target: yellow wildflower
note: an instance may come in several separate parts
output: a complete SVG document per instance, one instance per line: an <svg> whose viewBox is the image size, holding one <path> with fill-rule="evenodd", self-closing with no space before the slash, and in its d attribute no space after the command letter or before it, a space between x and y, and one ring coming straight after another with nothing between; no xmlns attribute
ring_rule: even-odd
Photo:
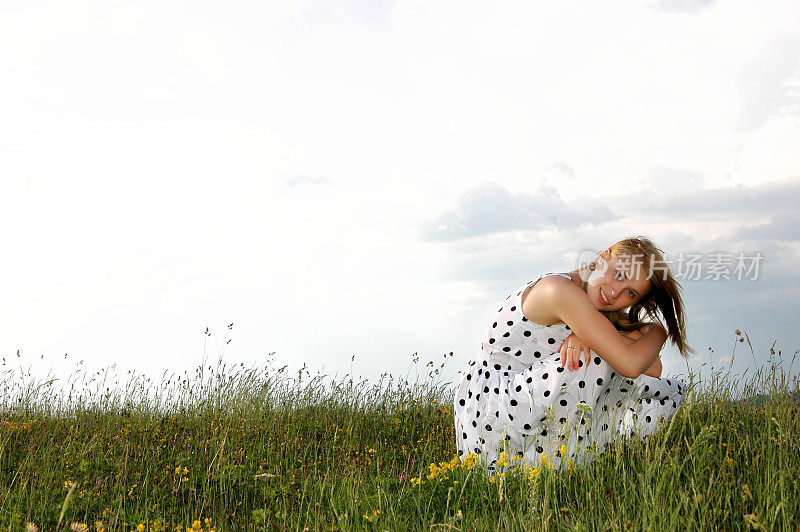
<svg viewBox="0 0 800 532"><path fill-rule="evenodd" d="M499 459L497 463L497 467L505 467L507 464L507 455L505 451L502 451L500 454Z"/></svg>
<svg viewBox="0 0 800 532"><path fill-rule="evenodd" d="M371 448L367 451L372 454L378 453L377 452L377 450L373 448Z"/></svg>
<svg viewBox="0 0 800 532"><path fill-rule="evenodd" d="M137 532L142 532L146 529L145 528L144 524L140 523L137 527Z"/></svg>
<svg viewBox="0 0 800 532"><path fill-rule="evenodd" d="M77 522L73 522L71 525L70 529L74 532L87 532L88 530L88 526L83 523Z"/></svg>
<svg viewBox="0 0 800 532"><path fill-rule="evenodd" d="M563 443L560 449L560 455L561 457L565 457L567 453L567 446L564 444Z"/></svg>
<svg viewBox="0 0 800 532"><path fill-rule="evenodd" d="M39 529L34 523L30 522L26 522L25 532L39 532Z"/></svg>
<svg viewBox="0 0 800 532"><path fill-rule="evenodd" d="M744 514L744 518L749 528L756 530L761 530L764 528L759 519L755 514Z"/></svg>
<svg viewBox="0 0 800 532"><path fill-rule="evenodd" d="M461 463L461 469L471 469L477 465L477 457L474 453L470 453Z"/></svg>
<svg viewBox="0 0 800 532"><path fill-rule="evenodd" d="M431 463L429 466L430 473L427 476L428 480L431 480L437 477L442 471L442 469L438 467L435 463Z"/></svg>
<svg viewBox="0 0 800 532"><path fill-rule="evenodd" d="M363 518L373 523L378 521L380 517L380 510L376 509L371 514L367 514L363 515Z"/></svg>

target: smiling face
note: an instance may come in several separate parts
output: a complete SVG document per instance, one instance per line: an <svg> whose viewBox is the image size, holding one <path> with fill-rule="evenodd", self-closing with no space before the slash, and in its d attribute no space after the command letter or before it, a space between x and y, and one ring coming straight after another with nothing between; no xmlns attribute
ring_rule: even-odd
<svg viewBox="0 0 800 532"><path fill-rule="evenodd" d="M642 261L628 255L622 255L614 257L607 254L598 259L596 269L587 277L586 292L595 307L601 311L616 311L630 306L643 298L651 288L651 283L648 279L648 272Z"/></svg>

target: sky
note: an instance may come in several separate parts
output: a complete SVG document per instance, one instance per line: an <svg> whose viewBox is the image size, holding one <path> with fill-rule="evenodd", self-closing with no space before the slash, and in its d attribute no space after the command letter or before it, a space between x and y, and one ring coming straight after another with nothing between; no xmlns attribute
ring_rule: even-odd
<svg viewBox="0 0 800 532"><path fill-rule="evenodd" d="M0 351L6 368L50 372L62 380L78 367L152 375L191 372L205 361L299 367L330 375L414 375L413 358L447 363L442 375L451 379L476 355L494 313L509 293L545 272L574 270L585 257L628 235L648 235L674 260L695 256L703 268L699 280L681 276L690 344L697 352L686 361L670 346L661 355L667 375L730 365L738 373L766 362L772 345L788 362L800 346L796 317L800 239L800 5L795 1L684 0L583 2L377 0L266 2L3 2L0 6L0 218L2 229ZM740 255L758 267L740 279L711 274L714 257L734 260ZM746 332L755 352L736 342L735 329Z"/></svg>

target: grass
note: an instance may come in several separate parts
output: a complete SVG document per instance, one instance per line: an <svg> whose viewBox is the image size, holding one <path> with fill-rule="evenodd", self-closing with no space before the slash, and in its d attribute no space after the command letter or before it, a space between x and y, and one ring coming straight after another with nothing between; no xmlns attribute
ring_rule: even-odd
<svg viewBox="0 0 800 532"><path fill-rule="evenodd" d="M24 382L5 371L0 385L4 390L0 419L0 530L24 530L28 522L43 530L225 530L404 530L408 529L529 530L800 529L798 379L784 371L781 353L771 352L768 364L745 381L719 372L703 382L691 378L688 397L669 425L645 443L617 444L590 464L558 472L544 464L533 471L509 459L503 477L490 478L478 467L466 467L456 459L451 403L454 385L438 381L441 367L429 368L427 379L412 381L385 376L373 383L346 377L332 380L303 371L289 376L284 368L200 367L193 378L133 379L121 389L109 387L107 371L75 378L64 396L53 391L53 382ZM760 400L739 400L764 393Z"/></svg>

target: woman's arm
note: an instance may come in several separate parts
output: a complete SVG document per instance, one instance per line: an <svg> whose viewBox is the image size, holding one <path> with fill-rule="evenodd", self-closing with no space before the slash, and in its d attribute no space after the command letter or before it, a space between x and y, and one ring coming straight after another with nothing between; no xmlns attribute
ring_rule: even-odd
<svg viewBox="0 0 800 532"><path fill-rule="evenodd" d="M589 365L591 358L590 349L588 345L580 338L572 332L564 341L558 350L561 356L561 367L567 367L570 371L579 370L579 360L582 354L586 352L586 361ZM642 338L643 334L640 330L633 330L629 331L618 331L626 345L631 345L638 339ZM660 378L662 370L660 357L656 357L655 361L643 374L653 377Z"/></svg>
<svg viewBox="0 0 800 532"><path fill-rule="evenodd" d="M663 370L661 362L660 357L657 357L652 365L648 369L643 372L643 374L656 378L660 378Z"/></svg>
<svg viewBox="0 0 800 532"><path fill-rule="evenodd" d="M663 328L652 324L641 338L628 345L609 320L592 305L586 293L571 281L558 276L549 276L541 279L533 287L527 298L535 297L535 305L547 312L554 322L560 320L567 324L575 334L585 341L588 346L622 375L631 378L636 378L652 366L667 336Z"/></svg>
<svg viewBox="0 0 800 532"><path fill-rule="evenodd" d="M620 334L624 337L624 341L629 345L644 336L641 330L648 330L650 324L649 324L639 330L625 331L620 331ZM660 379L663 370L660 358L658 355L652 365L643 372L643 374Z"/></svg>

